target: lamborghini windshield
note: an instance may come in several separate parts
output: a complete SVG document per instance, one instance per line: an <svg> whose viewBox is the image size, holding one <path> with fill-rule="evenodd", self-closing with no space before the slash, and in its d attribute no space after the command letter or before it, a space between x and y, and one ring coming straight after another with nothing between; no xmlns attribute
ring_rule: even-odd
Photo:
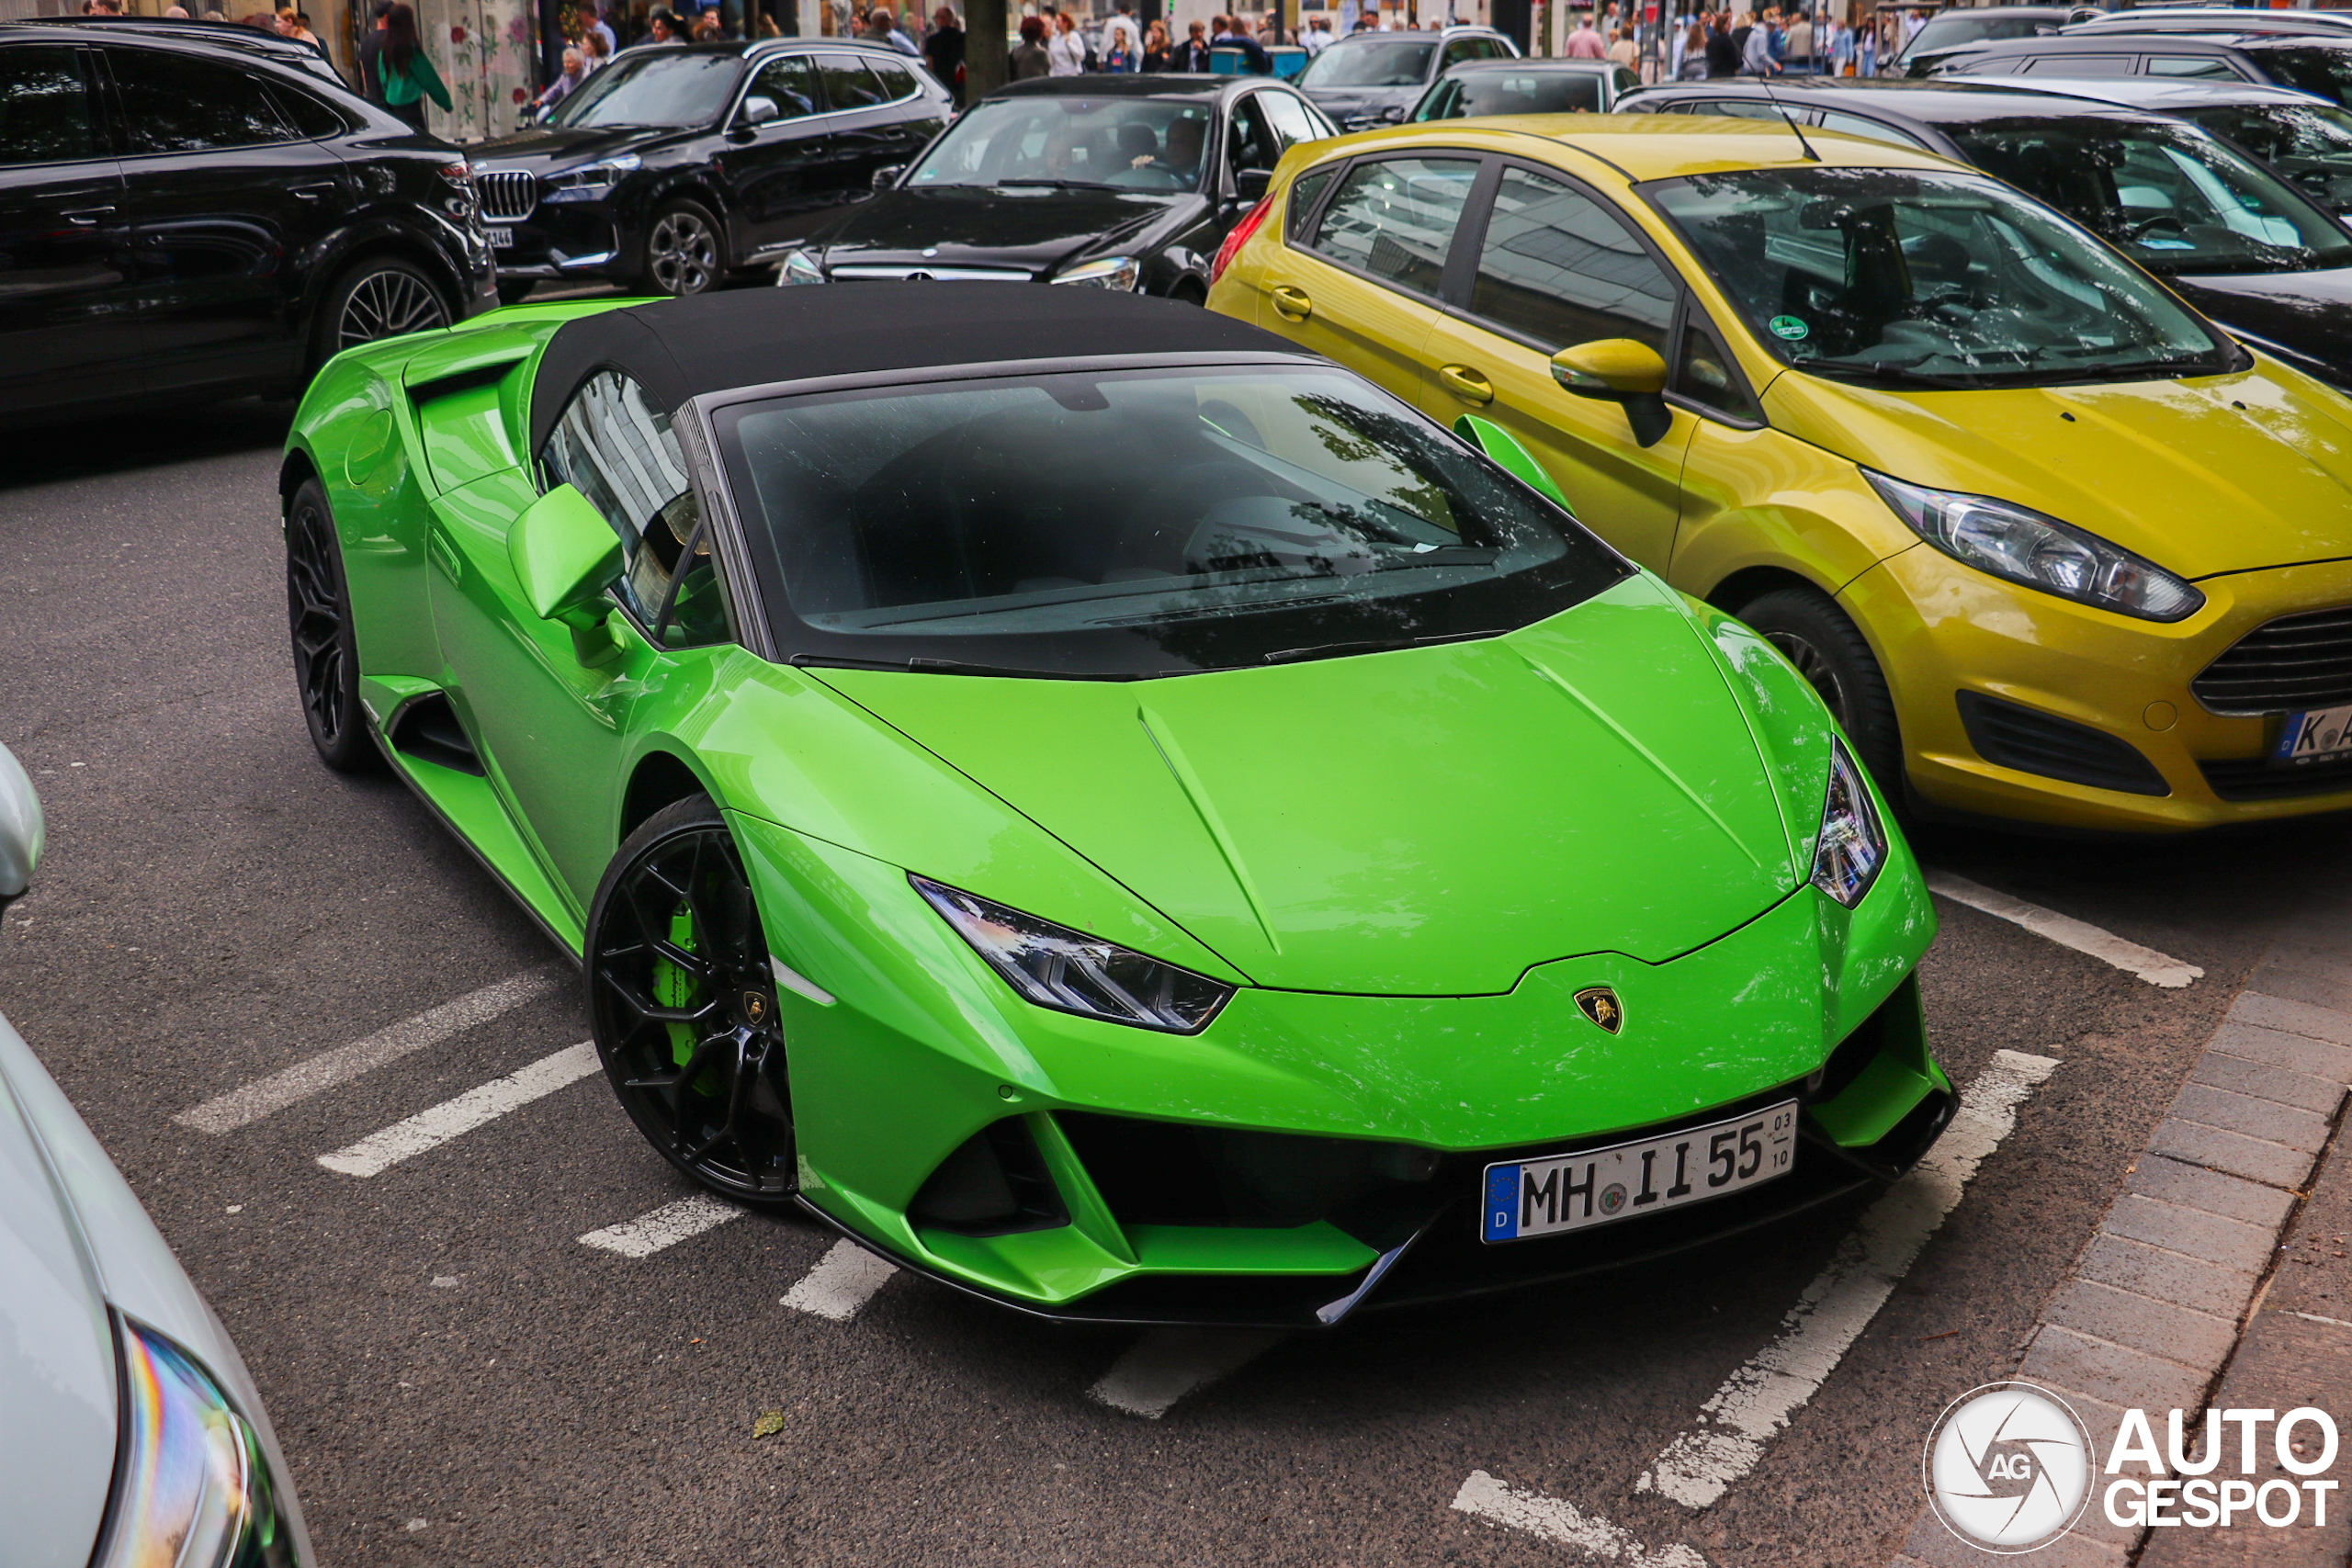
<svg viewBox="0 0 2352 1568"><path fill-rule="evenodd" d="M2238 352L2160 286L2056 215L1987 178L1882 169L1813 166L1692 176L1645 187L1735 302L1758 340L1793 367L1816 375L1917 388L2035 385L2222 372L2241 364Z"/></svg>
<svg viewBox="0 0 2352 1568"><path fill-rule="evenodd" d="M1239 667L1488 635L1526 626L1571 606L1629 573L1622 559L1560 512L1405 407L1346 372L1300 366L1011 376L786 399L721 409L716 424L780 647L801 661L1110 679Z"/></svg>

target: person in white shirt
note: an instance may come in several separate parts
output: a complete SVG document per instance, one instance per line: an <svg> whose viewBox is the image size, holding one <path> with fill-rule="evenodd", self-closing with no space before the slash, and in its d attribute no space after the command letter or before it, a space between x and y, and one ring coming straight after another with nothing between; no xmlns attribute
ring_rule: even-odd
<svg viewBox="0 0 2352 1568"><path fill-rule="evenodd" d="M1310 57L1317 55L1332 41L1332 35L1329 29L1327 17L1319 13L1310 17L1301 38L1301 42Z"/></svg>
<svg viewBox="0 0 2352 1568"><path fill-rule="evenodd" d="M1079 75L1084 73L1085 45L1070 12L1066 9L1056 13L1055 30L1046 46L1049 62L1049 74L1056 77Z"/></svg>

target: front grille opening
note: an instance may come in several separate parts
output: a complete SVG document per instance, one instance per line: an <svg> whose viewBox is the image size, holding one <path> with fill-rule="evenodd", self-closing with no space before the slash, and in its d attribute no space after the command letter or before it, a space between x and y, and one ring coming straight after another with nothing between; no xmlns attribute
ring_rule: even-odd
<svg viewBox="0 0 2352 1568"><path fill-rule="evenodd" d="M2189 683L2191 692L2205 707L2217 714L2249 715L2290 711L2352 703L2352 607L2281 616L2256 628L2227 649Z"/></svg>
<svg viewBox="0 0 2352 1568"><path fill-rule="evenodd" d="M481 212L485 220L495 223L508 223L526 219L537 207L538 177L527 171L477 172L474 176L480 196Z"/></svg>
<svg viewBox="0 0 2352 1568"><path fill-rule="evenodd" d="M1979 693L1958 693L1960 713L1973 749L1986 761L2020 772L2113 791L2155 796L2169 795L2169 785L2153 763L2131 743L2104 731Z"/></svg>
<svg viewBox="0 0 2352 1568"><path fill-rule="evenodd" d="M1054 1228L1069 1223L1069 1213L1023 1118L1013 1116L990 1124L958 1146L930 1176L910 1206L910 1216L920 1225L977 1237Z"/></svg>
<svg viewBox="0 0 2352 1568"><path fill-rule="evenodd" d="M2200 761L2199 766L2213 793L2223 801L2245 802L2295 798L2352 791L2352 761L2316 762L2284 767L2273 766L2267 758Z"/></svg>
<svg viewBox="0 0 2352 1568"><path fill-rule="evenodd" d="M406 705L397 716L389 737L394 749L413 758L478 777L486 777L485 770L445 694L435 693Z"/></svg>
<svg viewBox="0 0 2352 1568"><path fill-rule="evenodd" d="M1325 1219L1362 1236L1396 1201L1426 1196L1442 1163L1438 1154L1408 1145L1200 1126L1065 1111L1057 1119L1106 1203L1123 1226L1141 1224L1289 1228Z"/></svg>

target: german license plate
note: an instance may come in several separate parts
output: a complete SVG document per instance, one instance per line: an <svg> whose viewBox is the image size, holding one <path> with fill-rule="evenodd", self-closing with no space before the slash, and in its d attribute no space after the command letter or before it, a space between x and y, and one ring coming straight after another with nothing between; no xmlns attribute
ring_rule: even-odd
<svg viewBox="0 0 2352 1568"><path fill-rule="evenodd" d="M496 249L513 248L514 243L514 235L512 228L501 227L492 227L487 229L487 233L491 245Z"/></svg>
<svg viewBox="0 0 2352 1568"><path fill-rule="evenodd" d="M1685 1205L1748 1188L1787 1174L1792 1167L1799 1107L1792 1100L1741 1116L1649 1139L1541 1159L1489 1165L1486 1171L1481 1240L1495 1243L1583 1229Z"/></svg>
<svg viewBox="0 0 2352 1568"><path fill-rule="evenodd" d="M2272 761L2290 765L2352 757L2352 704L2288 714Z"/></svg>

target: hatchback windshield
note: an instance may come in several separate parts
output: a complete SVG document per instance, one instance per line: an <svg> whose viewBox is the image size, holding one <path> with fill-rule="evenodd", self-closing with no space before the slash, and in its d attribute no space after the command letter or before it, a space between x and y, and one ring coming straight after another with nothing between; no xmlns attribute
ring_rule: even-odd
<svg viewBox="0 0 2352 1568"><path fill-rule="evenodd" d="M2326 104L2264 103L2226 105L2184 109L2182 117L2254 153L2314 197L2338 212L2352 210L2352 112Z"/></svg>
<svg viewBox="0 0 2352 1568"><path fill-rule="evenodd" d="M2155 283L2052 213L1991 180L1964 175L1821 166L1691 176L1644 187L1738 307L1757 339L1795 367L1815 374L1920 386L2034 385L2222 371L2241 364L2239 353Z"/></svg>
<svg viewBox="0 0 2352 1568"><path fill-rule="evenodd" d="M2277 176L2197 128L2169 121L2109 119L2084 116L2048 119L1992 121L1946 127L1971 163L2048 203L2101 235L2154 272L2236 273L2312 269L2352 265L2352 234L2297 196Z"/></svg>
<svg viewBox="0 0 2352 1568"><path fill-rule="evenodd" d="M988 98L965 114L916 167L909 186L1097 186L1142 192L1170 193L1193 189L1201 183L1212 120L1208 107L1193 101L1057 96Z"/></svg>
<svg viewBox="0 0 2352 1568"><path fill-rule="evenodd" d="M1430 95L1416 121L1491 116L1601 111L1602 78L1597 71L1477 71L1444 80Z"/></svg>
<svg viewBox="0 0 2352 1568"><path fill-rule="evenodd" d="M1326 48L1309 62L1298 81L1306 89L1419 85L1426 78L1435 39L1351 39Z"/></svg>
<svg viewBox="0 0 2352 1568"><path fill-rule="evenodd" d="M1630 567L1566 516L1383 393L1343 371L1300 367L1231 367L1001 378L784 400L719 411L718 430L771 607L779 642L805 661L978 669L1114 679L1236 667L1500 633L1558 613L1629 573Z"/></svg>
<svg viewBox="0 0 2352 1568"><path fill-rule="evenodd" d="M584 87L564 98L548 123L574 127L652 126L702 126L714 121L726 107L741 69L741 58L732 53L689 52L673 48L626 52L590 76Z"/></svg>

